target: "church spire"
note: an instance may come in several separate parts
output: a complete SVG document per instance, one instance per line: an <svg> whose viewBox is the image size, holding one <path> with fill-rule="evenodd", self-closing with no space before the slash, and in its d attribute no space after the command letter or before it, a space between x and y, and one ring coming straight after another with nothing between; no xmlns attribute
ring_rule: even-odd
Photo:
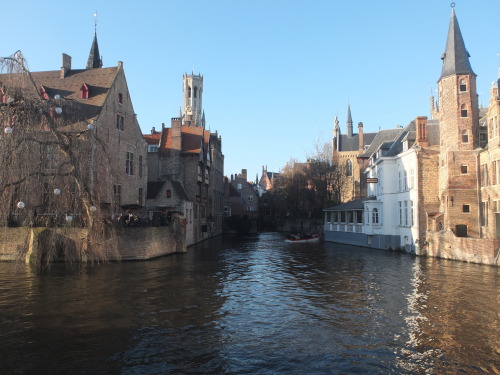
<svg viewBox="0 0 500 375"><path fill-rule="evenodd" d="M465 45L459 26L457 18L454 9L453 7L451 17L448 34L445 51L442 56L443 64L441 78L452 75L467 74L474 74L469 59L470 55L466 49Z"/></svg>
<svg viewBox="0 0 500 375"><path fill-rule="evenodd" d="M347 122L347 135L348 137L352 137L353 135L353 123L351 113L350 104L348 104Z"/></svg>
<svg viewBox="0 0 500 375"><path fill-rule="evenodd" d="M102 66L102 60L100 56L99 51L96 31L95 33L88 60L87 64L86 69L101 68Z"/></svg>

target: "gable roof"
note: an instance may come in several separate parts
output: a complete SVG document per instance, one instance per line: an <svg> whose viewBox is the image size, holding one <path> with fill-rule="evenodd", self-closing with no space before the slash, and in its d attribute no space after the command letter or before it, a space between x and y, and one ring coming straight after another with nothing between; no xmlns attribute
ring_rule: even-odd
<svg viewBox="0 0 500 375"><path fill-rule="evenodd" d="M38 94L34 89L43 91L52 100L57 94L63 99L68 99L68 107L72 106L72 118L74 123L67 128L86 126L86 123L96 119L99 115L116 78L121 69L121 65L109 68L69 70L62 79L60 70L52 71L32 72L31 75L35 83L36 89L30 81L25 79L25 75L20 73L8 74L10 73L0 74L0 86L13 87L19 87L25 90L26 95L35 99L39 98ZM83 99L80 90L84 83L88 89L88 99ZM62 115L67 115L64 111Z"/></svg>
<svg viewBox="0 0 500 375"><path fill-rule="evenodd" d="M379 149L381 145L385 142L392 141L404 130L400 128L390 129L381 130L377 133L375 137L367 149L360 157L365 158L369 158L375 151Z"/></svg>

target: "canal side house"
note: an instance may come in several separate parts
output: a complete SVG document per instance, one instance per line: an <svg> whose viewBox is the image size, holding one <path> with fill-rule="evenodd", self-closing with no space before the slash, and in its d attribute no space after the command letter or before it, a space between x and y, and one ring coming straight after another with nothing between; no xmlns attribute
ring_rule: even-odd
<svg viewBox="0 0 500 375"><path fill-rule="evenodd" d="M372 198L357 204L364 207L362 235L357 237L357 244L379 248L400 249L417 254L487 264L497 264L500 244L498 225L499 178L498 124L499 106L498 87L492 87L489 107L483 121L484 126L480 126L476 78L471 66L455 13L453 8L443 62L441 77L438 82L438 100L436 104L431 97L431 119L419 117L403 130L395 141L380 145L376 151L364 153L370 158L370 163L365 172L369 183L368 194ZM333 214L339 207L325 209L325 239L333 241L346 242L343 235L339 235Z"/></svg>
<svg viewBox="0 0 500 375"><path fill-rule="evenodd" d="M202 110L203 76L191 74L183 76L184 109L181 117L171 118L171 128L166 128L163 124L161 131L152 130L151 134L144 137L148 145L148 192L147 201L148 211L159 213L162 211L179 212L183 214L186 227L188 246L208 238L222 233L222 223L224 210L223 195L223 166L224 160L221 137L216 133L212 133L206 129L205 115Z"/></svg>
<svg viewBox="0 0 500 375"><path fill-rule="evenodd" d="M99 205L108 213L118 215L129 209L137 210L144 205L147 182L146 155L145 143L134 111L126 80L122 62L115 67L104 68L99 53L96 34L95 34L86 69L72 69L70 56L63 54L61 70L30 73L32 80L24 89L29 91L37 89L40 100L53 105L50 114L58 131L81 141L73 144L74 152L79 147L88 147L79 162L83 164L86 157L90 158L87 174L83 182L91 184L91 194L99 199ZM32 145L30 151L33 161L41 161L42 172L33 170L27 173L42 175L51 175L36 189L43 194L29 195L30 205L37 208L37 215L50 214L53 207L54 196L47 193L58 187L56 169L63 158L56 148L57 139L51 138L51 130L49 124L42 123L34 136L39 137L38 146ZM14 87L21 73L0 75L2 85ZM4 102L9 100L8 90L2 97ZM13 137L21 131L12 126ZM71 193L59 188L61 195Z"/></svg>

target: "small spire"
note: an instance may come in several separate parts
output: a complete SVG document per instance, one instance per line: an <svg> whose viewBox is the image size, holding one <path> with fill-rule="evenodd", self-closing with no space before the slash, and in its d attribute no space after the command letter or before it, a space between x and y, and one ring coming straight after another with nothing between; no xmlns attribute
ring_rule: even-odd
<svg viewBox="0 0 500 375"><path fill-rule="evenodd" d="M94 18L95 30L94 37L89 56L87 63L86 69L88 69L101 68L103 64L102 65L102 60L99 53L99 49L97 39L97 10L94 14Z"/></svg>
<svg viewBox="0 0 500 375"><path fill-rule="evenodd" d="M465 45L454 9L454 3L452 3L452 11L448 34L445 51L442 56L443 64L441 78L452 75L467 74L474 74L469 59L470 55L466 49Z"/></svg>
<svg viewBox="0 0 500 375"><path fill-rule="evenodd" d="M353 123L351 113L350 104L348 104L347 122L347 135L348 137L352 137L353 135Z"/></svg>

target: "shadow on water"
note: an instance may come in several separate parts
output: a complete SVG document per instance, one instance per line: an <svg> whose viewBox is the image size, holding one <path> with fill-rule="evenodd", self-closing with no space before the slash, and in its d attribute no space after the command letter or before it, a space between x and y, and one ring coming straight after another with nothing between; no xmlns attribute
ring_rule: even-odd
<svg viewBox="0 0 500 375"><path fill-rule="evenodd" d="M0 264L0 373L39 374L246 374L419 373L495 373L499 368L498 302L499 270L493 267L415 257L406 254L327 243L309 244L286 244L280 234L264 233L256 236L216 238L190 248L188 252L149 261L71 266L58 264L38 275L9 263Z"/></svg>

